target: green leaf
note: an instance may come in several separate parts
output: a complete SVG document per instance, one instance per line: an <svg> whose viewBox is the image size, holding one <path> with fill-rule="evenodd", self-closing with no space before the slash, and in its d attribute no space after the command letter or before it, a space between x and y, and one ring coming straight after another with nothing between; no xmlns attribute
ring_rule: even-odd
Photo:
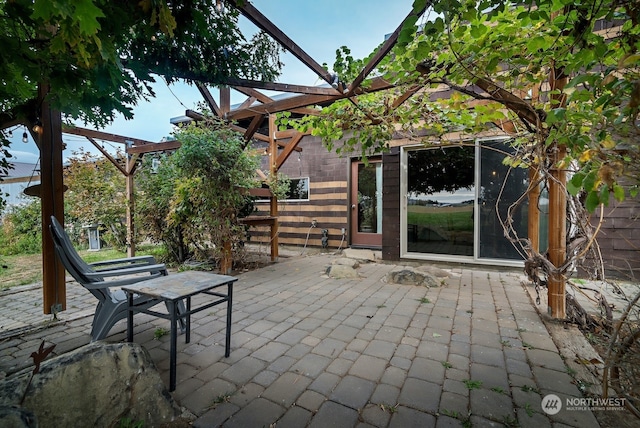
<svg viewBox="0 0 640 428"><path fill-rule="evenodd" d="M582 182L582 187L583 187L585 191L590 192L593 190L597 176L596 172L594 171L590 171L584 178Z"/></svg>
<svg viewBox="0 0 640 428"><path fill-rule="evenodd" d="M479 25L472 25L471 28L470 32L471 36L475 38L479 38L487 32L487 28L485 25L481 24Z"/></svg>
<svg viewBox="0 0 640 428"><path fill-rule="evenodd" d="M414 0L413 7L413 13L417 13L427 6L427 4L428 0Z"/></svg>
<svg viewBox="0 0 640 428"><path fill-rule="evenodd" d="M597 191L590 191L587 196L585 203L585 206L588 211L592 213L600 204L600 199Z"/></svg>
<svg viewBox="0 0 640 428"><path fill-rule="evenodd" d="M553 109L548 112L546 120L547 124L551 125L558 122L562 121L565 118L566 114L566 109L564 108L557 108Z"/></svg>
<svg viewBox="0 0 640 428"><path fill-rule="evenodd" d="M609 187L605 185L601 187L601 188L598 195L600 203L605 204L603 205L608 206L610 197Z"/></svg>
<svg viewBox="0 0 640 428"><path fill-rule="evenodd" d="M547 42L543 37L539 36L533 38L527 42L527 48L528 52L534 54L538 53L538 51L543 49L547 47Z"/></svg>
<svg viewBox="0 0 640 428"><path fill-rule="evenodd" d="M625 197L624 188L618 184L614 184L613 186L614 194L614 198L619 202L620 202L624 201Z"/></svg>
<svg viewBox="0 0 640 428"><path fill-rule="evenodd" d="M593 80L594 76L589 74L582 74L573 78L565 87L566 88L571 88L579 85L586 82L590 82Z"/></svg>
<svg viewBox="0 0 640 428"><path fill-rule="evenodd" d="M585 174L582 172L578 172L568 181L567 185L567 189L571 195L575 196L582 189L582 185L585 177Z"/></svg>
<svg viewBox="0 0 640 428"><path fill-rule="evenodd" d="M88 35L96 33L100 26L100 25L96 18L101 18L105 16L101 9L95 6L91 0L81 0L76 2L75 13L75 18L78 20L81 32Z"/></svg>
<svg viewBox="0 0 640 428"><path fill-rule="evenodd" d="M640 61L640 54L632 54L634 55L630 55L620 62L620 68L623 68L633 66L637 66Z"/></svg>

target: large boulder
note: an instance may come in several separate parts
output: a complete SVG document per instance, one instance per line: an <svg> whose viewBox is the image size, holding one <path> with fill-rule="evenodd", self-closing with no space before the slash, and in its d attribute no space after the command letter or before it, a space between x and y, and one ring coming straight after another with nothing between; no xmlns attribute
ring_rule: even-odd
<svg viewBox="0 0 640 428"><path fill-rule="evenodd" d="M24 390L29 387L21 407L36 415L39 427L77 427L81 426L102 427L120 426L121 421L143 422L145 426L159 426L170 422L180 416L180 410L167 390L147 351L139 345L132 343L113 343L95 342L74 351L41 363L40 370L28 384L32 369L27 369L0 381L0 406L19 406Z"/></svg>

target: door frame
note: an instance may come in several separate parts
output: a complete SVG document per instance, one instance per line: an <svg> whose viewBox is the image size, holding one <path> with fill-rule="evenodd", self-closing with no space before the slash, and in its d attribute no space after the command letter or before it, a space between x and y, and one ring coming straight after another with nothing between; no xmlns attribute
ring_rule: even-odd
<svg viewBox="0 0 640 428"><path fill-rule="evenodd" d="M399 194L400 204L400 259L407 259L451 262L470 263L481 265L492 265L499 266L520 267L524 266L524 261L520 260L504 259L495 259L478 257L479 251L479 228L478 191L480 180L480 145L484 140L496 141L509 139L509 137L488 137L473 139L475 147L475 170L476 196L474 199L474 256L427 253L409 252L407 241L407 216L408 194L407 172L408 170L408 151L425 149L423 145L410 145L402 146L400 152L400 190Z"/></svg>
<svg viewBox="0 0 640 428"><path fill-rule="evenodd" d="M358 166L365 164L359 157L351 159L349 175L350 179L349 184L348 216L350 241L351 247L369 248L382 249L382 230L378 233L364 233L358 231L358 212L357 208L358 194ZM373 157L368 159L368 164L378 164L382 165L382 157ZM382 204L382 195L380 195L379 204Z"/></svg>

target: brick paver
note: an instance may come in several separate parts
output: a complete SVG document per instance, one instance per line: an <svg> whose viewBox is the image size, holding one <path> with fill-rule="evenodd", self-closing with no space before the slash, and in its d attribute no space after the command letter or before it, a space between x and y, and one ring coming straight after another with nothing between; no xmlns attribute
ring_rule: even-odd
<svg viewBox="0 0 640 428"><path fill-rule="evenodd" d="M258 270L242 273L234 288L233 326L230 358L224 358L224 307L216 307L193 320L191 344L178 343L178 385L173 397L196 416L195 427L301 426L318 427L450 427L470 423L474 426L598 426L590 411L563 411L549 417L540 406L543 396L552 393L564 398L581 397L552 340L523 287L520 273L461 267L449 269L452 275L441 287L433 288L388 284L382 279L395 266L381 263L362 263L358 279L329 279L324 272L336 255L295 256ZM8 374L30 365L29 356L43 340L56 344L56 355L87 344L95 299L76 283L68 283L68 310L58 314L57 321L40 313L41 289L33 286L0 294L0 370ZM165 382L169 377L168 335L158 339L153 336L157 327L168 328L166 320L136 315L135 340L148 349ZM118 323L106 341L124 341L125 322Z"/></svg>

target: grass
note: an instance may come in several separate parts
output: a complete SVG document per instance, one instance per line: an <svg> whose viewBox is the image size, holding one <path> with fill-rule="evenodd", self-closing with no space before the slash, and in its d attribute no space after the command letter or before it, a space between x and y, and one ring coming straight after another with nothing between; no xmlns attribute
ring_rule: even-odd
<svg viewBox="0 0 640 428"><path fill-rule="evenodd" d="M424 297L420 299L416 299L421 303L431 303L430 299L426 297Z"/></svg>
<svg viewBox="0 0 640 428"><path fill-rule="evenodd" d="M445 230L454 231L473 231L473 219L469 210L469 207L461 207L456 211L440 212L413 212L409 211L407 214L407 224L416 225L435 227L439 227Z"/></svg>
<svg viewBox="0 0 640 428"><path fill-rule="evenodd" d="M160 340L163 336L167 335L170 331L166 329L159 327L160 328L156 328L154 332L154 339L156 340Z"/></svg>
<svg viewBox="0 0 640 428"><path fill-rule="evenodd" d="M478 389L481 387L482 383L482 381L478 380L467 380L463 381L468 390Z"/></svg>
<svg viewBox="0 0 640 428"><path fill-rule="evenodd" d="M31 254L29 255L14 255L8 256L0 255L0 291L13 287L38 283L42 281L42 254ZM105 249L98 251L93 251L83 250L77 251L86 262L90 263L107 260L127 257L126 253L113 249ZM150 254L157 255L159 250L158 246L150 246L139 246L136 255L146 255Z"/></svg>

